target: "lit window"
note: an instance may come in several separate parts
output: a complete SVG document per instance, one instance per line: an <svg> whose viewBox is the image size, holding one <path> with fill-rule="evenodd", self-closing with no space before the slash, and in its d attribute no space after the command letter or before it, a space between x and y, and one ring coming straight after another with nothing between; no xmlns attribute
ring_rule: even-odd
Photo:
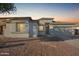
<svg viewBox="0 0 79 59"><path fill-rule="evenodd" d="M26 30L26 26L25 25L27 24L23 23L16 23L16 31L19 32L25 32Z"/></svg>
<svg viewBox="0 0 79 59"><path fill-rule="evenodd" d="M39 31L44 31L44 26L39 26Z"/></svg>

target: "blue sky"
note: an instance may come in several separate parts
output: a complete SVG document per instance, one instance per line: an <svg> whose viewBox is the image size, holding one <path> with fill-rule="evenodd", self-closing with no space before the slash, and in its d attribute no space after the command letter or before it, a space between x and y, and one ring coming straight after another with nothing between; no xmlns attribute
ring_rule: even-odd
<svg viewBox="0 0 79 59"><path fill-rule="evenodd" d="M76 10L79 10L79 4L76 3L76 4L72 4L71 2L70 4L64 4L63 2L62 4L51 3L51 4L50 3L44 3L42 4L42 3L39 3L40 4L36 3L36 4L31 3L31 4L28 3L29 4L25 3L25 4L23 3L23 4L21 4L19 3L19 4L16 4L16 7L17 7L17 13L20 14L19 11L23 12L21 13L23 15L25 16L26 15L26 16L35 16L35 17L41 17L41 16L44 17L45 15L46 17L50 17L50 16L64 16L64 17L74 17L74 18L78 18L78 15L75 14L75 12ZM22 13L23 13L23 14ZM28 15L27 15L28 14Z"/></svg>
<svg viewBox="0 0 79 59"><path fill-rule="evenodd" d="M14 14L10 15L7 16L25 16L28 17L26 16L31 16L32 18L37 19L43 17L60 17L73 18L79 18L79 4L77 3L72 4L74 3L16 3L15 5L17 9L17 13L16 11L15 15ZM2 16L3 16L3 15L2 14Z"/></svg>

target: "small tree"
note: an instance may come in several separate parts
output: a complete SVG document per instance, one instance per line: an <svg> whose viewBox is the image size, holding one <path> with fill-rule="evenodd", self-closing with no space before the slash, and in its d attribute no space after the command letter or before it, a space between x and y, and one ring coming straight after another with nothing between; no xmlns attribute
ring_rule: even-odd
<svg viewBox="0 0 79 59"><path fill-rule="evenodd" d="M9 13L10 14L12 12L16 11L16 7L15 7L14 3L0 3L0 14L3 13Z"/></svg>

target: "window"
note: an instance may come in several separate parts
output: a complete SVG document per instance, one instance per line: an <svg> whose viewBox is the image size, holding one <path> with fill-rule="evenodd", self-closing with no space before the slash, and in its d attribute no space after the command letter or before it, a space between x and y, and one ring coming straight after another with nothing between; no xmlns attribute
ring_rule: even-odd
<svg viewBox="0 0 79 59"><path fill-rule="evenodd" d="M39 26L39 31L44 31L44 26L40 25L42 26Z"/></svg>
<svg viewBox="0 0 79 59"><path fill-rule="evenodd" d="M25 25L27 24L23 23L16 23L16 31L19 32L25 32L26 30L26 26Z"/></svg>
<svg viewBox="0 0 79 59"><path fill-rule="evenodd" d="M53 29L53 25L49 25L49 29Z"/></svg>

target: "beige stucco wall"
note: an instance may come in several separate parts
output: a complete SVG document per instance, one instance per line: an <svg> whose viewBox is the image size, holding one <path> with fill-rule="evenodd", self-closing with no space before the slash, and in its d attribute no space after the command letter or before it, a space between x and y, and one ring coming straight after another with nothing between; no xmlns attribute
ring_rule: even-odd
<svg viewBox="0 0 79 59"><path fill-rule="evenodd" d="M26 22L24 20L22 21L18 20L14 20L9 23L6 23L6 27L4 31L4 35L5 37L18 38L28 38L29 36L29 27L26 29L26 32L21 32L23 33L19 32L16 32L16 22L22 22L28 23L28 19ZM29 26L29 24L27 25Z"/></svg>
<svg viewBox="0 0 79 59"><path fill-rule="evenodd" d="M17 20L11 20L11 22L7 23L6 24L6 28L4 30L4 34L2 34L6 37L17 38L26 38L37 37L38 33L38 26L37 22L27 19L22 19L24 20L20 19L22 20L19 19ZM26 31L24 32L17 32L16 29L16 22L24 22L26 25Z"/></svg>

